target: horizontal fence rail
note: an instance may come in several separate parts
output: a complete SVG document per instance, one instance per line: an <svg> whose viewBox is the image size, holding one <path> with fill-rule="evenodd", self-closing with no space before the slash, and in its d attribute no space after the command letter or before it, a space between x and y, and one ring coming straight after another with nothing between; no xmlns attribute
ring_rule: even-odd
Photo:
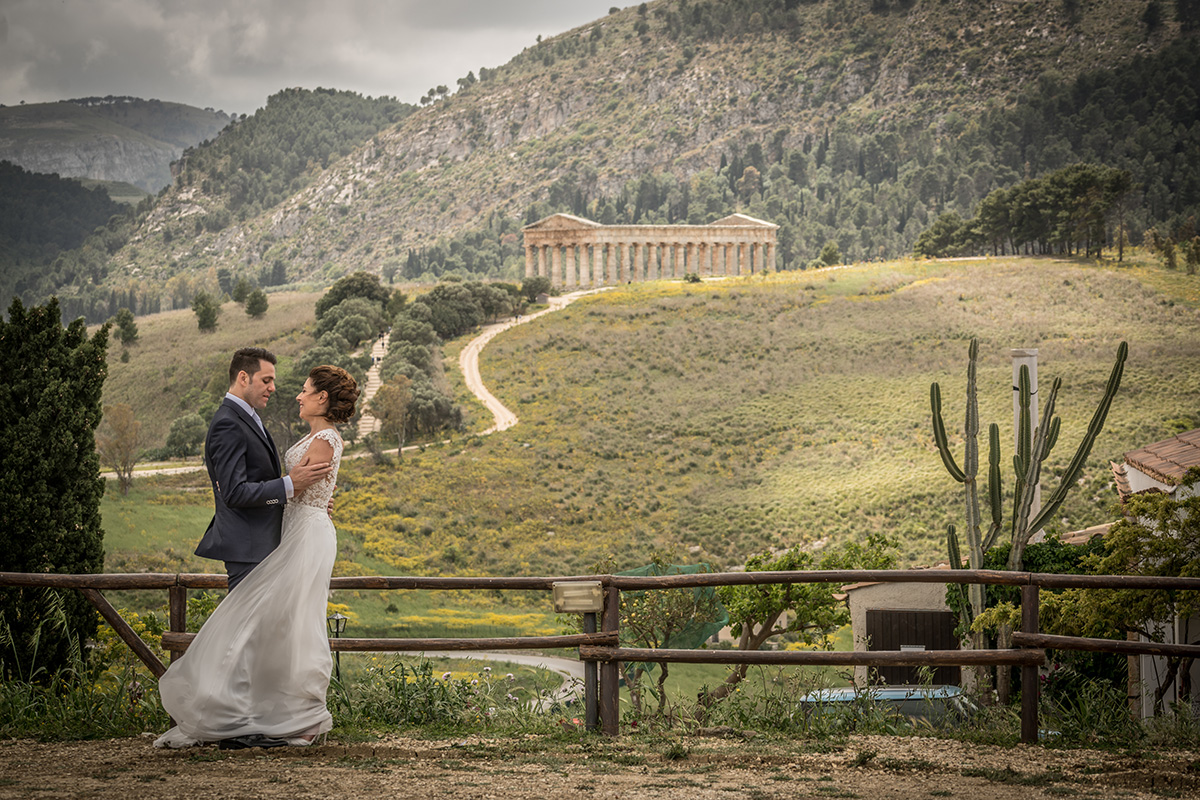
<svg viewBox="0 0 1200 800"><path fill-rule="evenodd" d="M584 633L558 636L474 638L331 638L329 647L336 652L494 651L577 647L585 668L586 728L618 735L620 662L865 666L1019 666L1022 670L1021 738L1028 743L1037 741L1038 668L1045 663L1045 649L1078 650L1135 655L1200 657L1200 646L1056 636L1040 633L1038 621L1039 589L1076 589L1200 590L1200 578L1074 575L986 570L919 570L824 570L705 573L657 576L581 575L560 577L458 577L354 576L331 578L331 590L466 590L551 591L555 583L590 581L601 583L604 597L603 611L584 614ZM1011 634L1015 649L917 651L759 651L649 649L620 646L620 592L730 586L868 582L891 583L989 584L1021 587L1022 629ZM167 590L170 630L162 635L162 646L174 659L183 653L196 635L186 632L187 591L227 588L227 577L208 573L151 574L147 573L80 575L0 572L0 587L35 587L79 590L156 678L167 669L103 595L104 590Z"/></svg>
<svg viewBox="0 0 1200 800"><path fill-rule="evenodd" d="M684 663L855 666L859 665L878 666L1039 665L1045 660L1041 650L1022 649L913 651L777 651L698 650L609 647L593 645L580 645L580 660L594 660L602 662L661 662Z"/></svg>

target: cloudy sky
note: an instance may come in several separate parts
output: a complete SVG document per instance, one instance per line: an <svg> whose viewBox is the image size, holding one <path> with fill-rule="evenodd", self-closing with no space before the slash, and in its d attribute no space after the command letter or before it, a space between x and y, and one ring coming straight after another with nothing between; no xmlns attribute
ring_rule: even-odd
<svg viewBox="0 0 1200 800"><path fill-rule="evenodd" d="M220 109L230 113L253 113L270 95L285 87L336 88L415 103L429 89L442 83L454 90L458 77L503 64L542 35L547 38L604 16L612 6L628 6L627 0L0 0L0 103L10 105L104 95L128 95Z"/></svg>

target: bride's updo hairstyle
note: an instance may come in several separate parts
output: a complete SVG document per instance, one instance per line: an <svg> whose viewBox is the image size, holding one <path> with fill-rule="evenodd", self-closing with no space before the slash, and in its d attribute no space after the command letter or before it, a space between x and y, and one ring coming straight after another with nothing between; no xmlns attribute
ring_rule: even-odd
<svg viewBox="0 0 1200 800"><path fill-rule="evenodd" d="M325 391L328 396L328 406L325 416L333 424L342 424L348 421L353 415L356 401L359 395L359 390L356 382L352 376L342 368L329 365L320 365L312 369L308 377L317 392Z"/></svg>

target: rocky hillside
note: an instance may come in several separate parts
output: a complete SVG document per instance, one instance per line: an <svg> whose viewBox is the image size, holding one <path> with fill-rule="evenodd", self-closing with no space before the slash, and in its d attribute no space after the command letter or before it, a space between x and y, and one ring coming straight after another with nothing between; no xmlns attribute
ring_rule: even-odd
<svg viewBox="0 0 1200 800"><path fill-rule="evenodd" d="M848 259L891 257L910 251L916 238L942 211L957 211L966 219L987 192L1083 159L1136 170L1134 179L1156 203L1130 213L1131 228L1138 230L1192 214L1197 143L1178 138L1198 118L1193 31L1200 20L1181 19L1147 0L659 0L611 13L593 23L532 45L501 67L463 76L455 93L435 98L327 165L310 164L299 191L267 207L230 212L232 174L182 175L104 265L109 283L159 287L169 280L209 281L216 268L254 277L268 266L286 270L287 281L323 283L356 269L384 272L414 249L506 219L506 228L557 209L625 221L710 221L734 208L781 223L780 269L803 267L832 241ZM648 178L661 180L652 203L641 196ZM512 254L502 273L510 279L519 268ZM1125 120L1153 129L1134 136Z"/></svg>
<svg viewBox="0 0 1200 800"><path fill-rule="evenodd" d="M0 160L7 160L31 172L128 183L153 193L171 183L171 165L185 149L213 137L232 120L222 112L159 101L122 97L80 99L62 102L0 107Z"/></svg>

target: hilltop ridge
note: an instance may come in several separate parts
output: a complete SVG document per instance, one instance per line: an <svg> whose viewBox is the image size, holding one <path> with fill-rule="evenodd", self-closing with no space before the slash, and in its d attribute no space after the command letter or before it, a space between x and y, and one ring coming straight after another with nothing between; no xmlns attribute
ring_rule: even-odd
<svg viewBox="0 0 1200 800"><path fill-rule="evenodd" d="M357 269L412 280L453 272L461 276L518 280L523 274L519 227L562 210L602 222L706 223L737 210L781 225L778 269L805 268L832 244L845 261L893 258L911 252L918 235L946 211L968 220L988 193L1082 160L1130 171L1139 193L1124 221L1133 245L1150 226L1174 230L1196 215L1194 184L1200 177L1200 144L1188 133L1200 119L1200 65L1193 39L1200 20L1169 18L1148 22L1143 0L994 0L660 0L622 10L524 49L503 66L462 76L457 92L424 97L419 109L382 98L332 101L327 93L283 91L252 117L185 155L173 185L145 213L109 226L110 232L62 266L64 308L96 320L113 313L108 292L161 295L179 307L198 289L214 290L217 269L253 279L268 273L290 284L326 284ZM295 140L316 126L348 134L314 159ZM366 117L346 127L343 103L358 107ZM101 293L77 279L100 273Z"/></svg>
<svg viewBox="0 0 1200 800"><path fill-rule="evenodd" d="M1173 38L1169 30L1148 38L1141 30L1138 3L1091 0L1069 19L1058 3L878 2L850 0L798 3L682 3L673 0L649 4L645 15L631 7L528 48L503 66L462 82L458 93L434 102L371 139L282 205L203 245L216 260L229 265L252 262L268 249L286 253L301 277L318 271L334 240L339 258L369 269L382 244L394 255L476 224L494 213L520 217L558 181L570 177L586 198L617 195L626 181L647 173L670 172L683 182L701 170L717 170L723 157L756 145L777 155L835 145L825 140L839 132L895 132L894 152L929 131L938 136L991 103L1012 104L1015 93L1053 68L1059 80L1154 52ZM163 207L196 200L180 192L169 195ZM336 225L337 215L350 215L355 225Z"/></svg>
<svg viewBox="0 0 1200 800"><path fill-rule="evenodd" d="M184 149L215 136L233 119L222 112L175 103L129 97L95 97L48 103L0 107L0 160L7 160L31 172L59 175L66 178L85 178L129 183L151 193L171 184L171 162L179 158Z"/></svg>

